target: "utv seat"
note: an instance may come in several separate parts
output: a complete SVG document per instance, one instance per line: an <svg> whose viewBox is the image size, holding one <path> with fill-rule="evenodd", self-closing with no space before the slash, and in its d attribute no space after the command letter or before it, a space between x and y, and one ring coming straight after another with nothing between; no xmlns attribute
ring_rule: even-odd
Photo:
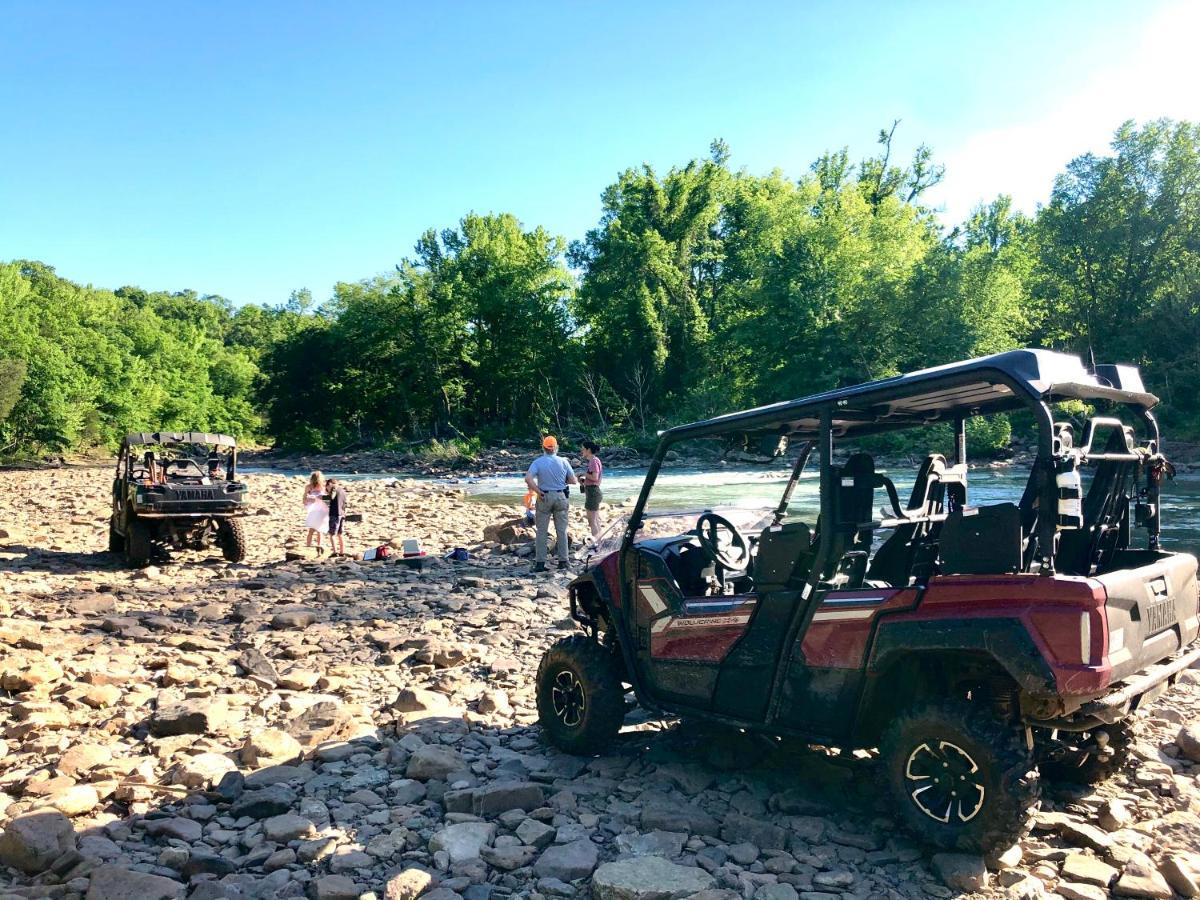
<svg viewBox="0 0 1200 900"><path fill-rule="evenodd" d="M941 574L969 574L980 575L1017 573L1023 569L1021 510L1010 502L972 509L962 509L952 512L943 524L939 541L940 570Z"/></svg>
<svg viewBox="0 0 1200 900"><path fill-rule="evenodd" d="M1066 574L1089 575L1104 571L1116 550L1123 545L1128 546L1130 482L1133 478L1136 463L1122 460L1104 460L1099 463L1082 504L1083 528L1062 533L1057 560L1059 570ZM1126 441L1122 432L1112 432L1104 453L1117 454L1126 450Z"/></svg>
<svg viewBox="0 0 1200 900"><path fill-rule="evenodd" d="M936 532L932 523L918 522L897 527L875 553L866 576L869 581L881 582L897 587L907 587L921 555L932 555L936 550L932 540ZM933 515L942 511L945 489L941 479L948 469L944 456L935 453L927 456L918 471L907 506L902 512L905 518Z"/></svg>
<svg viewBox="0 0 1200 900"><path fill-rule="evenodd" d="M822 574L822 580L829 588L839 590L853 590L863 586L873 533L872 528L855 528L873 519L874 495L877 482L873 457L864 453L854 453L842 467L834 467L834 477L837 487L834 494L835 523L832 527L832 542L826 570ZM828 526L819 519L817 524L818 540L822 529Z"/></svg>
<svg viewBox="0 0 1200 900"><path fill-rule="evenodd" d="M757 591L774 591L797 589L803 584L810 572L813 557L812 536L808 525L802 522L791 522L784 524L771 526L764 530L758 540L757 551L752 573L755 586Z"/></svg>

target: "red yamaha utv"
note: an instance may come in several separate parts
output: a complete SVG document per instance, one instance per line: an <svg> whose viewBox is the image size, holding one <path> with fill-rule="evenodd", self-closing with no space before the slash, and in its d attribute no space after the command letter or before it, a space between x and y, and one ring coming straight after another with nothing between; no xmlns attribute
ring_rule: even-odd
<svg viewBox="0 0 1200 900"><path fill-rule="evenodd" d="M1160 484L1173 470L1161 453L1152 397L1133 366L1098 366L1089 372L1076 357L1042 350L1019 350L775 404L665 431L618 546L570 585L571 616L587 631L559 641L546 652L538 671L537 696L540 724L550 742L572 753L597 753L621 728L629 690L643 708L841 748L877 748L902 818L926 840L941 847L980 851L1009 845L1019 837L1040 796L1039 772L1087 783L1101 780L1125 762L1131 740L1129 718L1199 659L1196 558L1160 549ZM795 459L777 507L749 529L724 512L704 511L681 528L664 529L648 507L665 455L684 440L732 435L772 442ZM1037 451L1026 485L1006 502L987 502L986 469L976 476L967 466L966 423L970 418L1025 411L1036 421ZM869 454L838 449L898 429L926 429L934 447L944 440L951 459L932 451L920 463L907 501ZM797 516L796 490L812 456L819 470L819 495ZM1068 399L1089 412L1082 422L1054 421Z"/></svg>

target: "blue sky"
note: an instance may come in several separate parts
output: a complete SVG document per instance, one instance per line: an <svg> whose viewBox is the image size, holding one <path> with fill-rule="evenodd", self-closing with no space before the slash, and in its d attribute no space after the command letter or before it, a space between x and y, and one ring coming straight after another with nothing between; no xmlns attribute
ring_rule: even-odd
<svg viewBox="0 0 1200 900"><path fill-rule="evenodd" d="M848 145L856 157L869 152L879 128L898 118L900 150L928 142L949 171L932 198L952 220L1003 190L1029 211L1048 195L1053 175L1078 152L1101 149L1123 118L1200 118L1194 51L1200 4L1167 2L840 3L606 2L413 4L391 3L54 3L0 0L0 259L35 258L80 282L223 294L236 302L282 302L297 287L325 299L336 281L366 278L408 256L421 230L452 225L466 212L508 211L570 239L580 237L598 218L600 192L622 168L647 162L663 170L704 153L717 135L730 143L735 167L800 175L821 150Z"/></svg>

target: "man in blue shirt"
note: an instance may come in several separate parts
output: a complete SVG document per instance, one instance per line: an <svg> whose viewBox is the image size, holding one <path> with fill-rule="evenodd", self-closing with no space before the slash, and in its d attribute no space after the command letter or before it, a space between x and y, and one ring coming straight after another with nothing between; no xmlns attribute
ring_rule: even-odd
<svg viewBox="0 0 1200 900"><path fill-rule="evenodd" d="M557 542L558 567L562 569L568 566L568 520L569 504L566 490L568 484L578 484L578 480L569 463L558 455L558 442L554 436L546 436L542 442L543 454L533 461L525 476L526 486L537 494L535 514L536 534L534 572L545 572L550 518L554 519Z"/></svg>

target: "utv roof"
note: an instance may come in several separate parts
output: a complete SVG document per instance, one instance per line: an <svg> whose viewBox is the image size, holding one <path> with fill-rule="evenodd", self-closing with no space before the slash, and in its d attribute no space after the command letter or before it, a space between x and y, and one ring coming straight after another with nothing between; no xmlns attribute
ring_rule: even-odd
<svg viewBox="0 0 1200 900"><path fill-rule="evenodd" d="M927 369L730 414L670 429L664 435L673 441L734 431L779 433L800 437L815 437L819 432L820 414L831 408L834 434L861 434L942 421L953 422L959 415L970 416L1016 410L1034 403L1067 399L1115 401L1148 411L1159 399L1146 391L1136 366L1100 365L1091 373L1077 356L1040 349L1022 349Z"/></svg>
<svg viewBox="0 0 1200 900"><path fill-rule="evenodd" d="M190 444L211 446L236 447L236 439L225 434L194 432L138 432L125 435L124 442L130 446Z"/></svg>

